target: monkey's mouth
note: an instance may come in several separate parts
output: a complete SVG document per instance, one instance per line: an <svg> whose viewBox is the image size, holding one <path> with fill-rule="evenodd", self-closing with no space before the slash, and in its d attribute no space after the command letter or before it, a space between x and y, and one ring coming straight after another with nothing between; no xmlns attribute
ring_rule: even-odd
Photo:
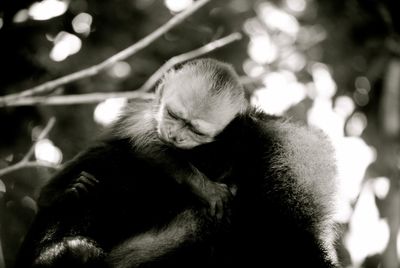
<svg viewBox="0 0 400 268"><path fill-rule="evenodd" d="M166 135L162 135L164 134L160 131L159 133L158 131L158 136L160 140L160 141L169 146L178 147L179 147L179 144L177 144L169 139Z"/></svg>
<svg viewBox="0 0 400 268"><path fill-rule="evenodd" d="M174 141L167 138L162 135L159 135L159 139L166 145L175 148L185 150L191 149L196 146L194 146L186 143L179 143Z"/></svg>

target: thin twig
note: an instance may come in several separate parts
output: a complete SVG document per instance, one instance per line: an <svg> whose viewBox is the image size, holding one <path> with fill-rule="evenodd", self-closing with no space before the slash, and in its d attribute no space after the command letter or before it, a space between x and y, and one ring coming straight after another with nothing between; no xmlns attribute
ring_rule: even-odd
<svg viewBox="0 0 400 268"><path fill-rule="evenodd" d="M37 138L35 142L31 147L27 153L22 160L22 162L27 162L33 155L36 144L41 140L47 136L50 131L53 127L56 121L54 117L51 117L44 129L41 132Z"/></svg>
<svg viewBox="0 0 400 268"><path fill-rule="evenodd" d="M150 98L154 95L146 92L150 91L166 71L175 65L200 56L220 48L242 38L241 33L233 33L227 36L209 43L199 48L173 57L163 65L138 89L133 91L127 92L94 93L58 96L48 96L26 97L2 104L8 106L18 106L35 105L39 104L44 105L67 105L99 102L109 98L125 98L129 99L138 98Z"/></svg>
<svg viewBox="0 0 400 268"><path fill-rule="evenodd" d="M32 97L28 97L16 100L6 106L19 106L42 105L73 105L78 104L97 103L110 98L124 98L129 99L140 98L145 99L152 98L154 94L141 92L131 91L133 92L121 92L99 93L79 94L59 96L48 96Z"/></svg>
<svg viewBox="0 0 400 268"><path fill-rule="evenodd" d="M163 65L146 81L142 87L137 90L145 92L150 90L157 82L161 78L165 72L173 67L177 64L181 63L208 53L235 41L239 40L243 37L240 33L236 32L229 35L223 38L216 40L205 45L197 49L175 56L171 58Z"/></svg>
<svg viewBox="0 0 400 268"><path fill-rule="evenodd" d="M59 168L59 166L57 165L46 162L30 161L26 161L28 162L19 162L11 166L9 166L0 170L0 177L1 177L9 173L19 170L27 168L37 167L41 167L55 169L55 170Z"/></svg>
<svg viewBox="0 0 400 268"><path fill-rule="evenodd" d="M102 62L96 65L90 67L45 83L18 93L8 95L0 98L0 103L7 102L21 98L38 94L47 93L60 86L84 78L90 77L111 66L117 62L125 59L133 55L150 44L164 34L187 18L211 0L198 0L184 11L174 16L166 23L136 43L114 55Z"/></svg>
<svg viewBox="0 0 400 268"><path fill-rule="evenodd" d="M37 138L37 139L23 158L18 162L5 168L1 169L0 170L0 177L1 177L7 174L23 168L40 167L44 167L48 168L57 169L58 167L59 166L46 162L30 161L30 159L33 155L36 144L41 140L45 138L53 127L56 121L54 117L50 119L45 127L41 132Z"/></svg>

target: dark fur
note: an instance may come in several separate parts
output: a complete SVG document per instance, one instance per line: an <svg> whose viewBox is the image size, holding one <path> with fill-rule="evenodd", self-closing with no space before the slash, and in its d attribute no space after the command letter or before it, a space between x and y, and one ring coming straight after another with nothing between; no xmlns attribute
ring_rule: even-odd
<svg viewBox="0 0 400 268"><path fill-rule="evenodd" d="M215 142L200 146L192 150L179 152L211 179L222 178L224 183L237 186L238 190L232 205L228 222L217 223L209 219L202 212L202 206L195 197L152 165L137 157L127 139L108 139L89 149L68 164L43 190L40 200L40 211L24 243L17 261L17 267L29 267L35 262L41 267L97 267L105 260L117 267L138 267L141 260L146 263L140 267L258 267L334 267L330 235L333 231L330 219L332 197L334 193L335 162L332 156L332 148L319 132L274 118L253 109L237 118L229 125ZM82 170L92 174L100 181L98 187L84 200L76 204L53 203L54 195L61 194ZM76 237L86 245L72 250L68 241ZM45 266L58 261L64 266ZM57 250L66 254L45 254ZM86 263L86 265L77 265L77 259Z"/></svg>

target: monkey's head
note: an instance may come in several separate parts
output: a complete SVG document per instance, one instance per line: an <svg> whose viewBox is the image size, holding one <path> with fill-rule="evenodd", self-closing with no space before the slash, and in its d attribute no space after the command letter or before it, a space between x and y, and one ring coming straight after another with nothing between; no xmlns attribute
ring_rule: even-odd
<svg viewBox="0 0 400 268"><path fill-rule="evenodd" d="M202 144L211 142L233 119L237 114L245 110L248 104L245 98L243 88L238 81L238 77L234 70L230 65L209 59L201 59L192 61L183 65L180 69L169 71L165 76L162 82L157 89L157 99L159 103L159 107L156 118L157 122L157 131L160 139L176 147L183 149L189 149Z"/></svg>

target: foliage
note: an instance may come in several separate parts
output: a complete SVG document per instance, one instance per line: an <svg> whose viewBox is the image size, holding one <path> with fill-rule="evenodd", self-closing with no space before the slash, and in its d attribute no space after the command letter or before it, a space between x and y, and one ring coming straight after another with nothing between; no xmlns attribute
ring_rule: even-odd
<svg viewBox="0 0 400 268"><path fill-rule="evenodd" d="M400 21L396 16L395 1L363 0L285 0L265 1L218 0L210 3L134 56L121 61L93 76L60 86L53 92L53 96L72 94L126 92L139 88L161 65L173 56L187 52L236 31L243 31L246 37L239 41L212 52L208 56L232 63L243 79L252 102L261 106L268 112L289 115L321 128L331 137L338 150L338 163L344 174L341 179L347 188L342 198L346 204L340 209L349 213L337 218L343 228L342 241L338 247L344 264L358 266L375 267L380 263L385 267L399 266L396 244L399 230L400 204L399 196L400 70L399 64L400 46ZM134 1L71 1L45 0L40 3L55 4L54 17L42 17L52 12L42 13L33 9L34 0L0 2L0 57L2 66L0 85L3 95L16 93L48 81L97 64L148 35L171 18L174 3L187 1L138 0ZM29 150L49 118L55 117L58 121L43 144L48 155L61 155L66 162L91 141L102 128L94 116L100 105L92 104L70 105L43 105L0 108L0 169L19 162ZM15 171L0 177L0 238L6 264L10 266L21 241L36 211L36 200L40 187L51 177L52 171L42 167ZM364 204L369 204L368 210L380 212L373 219L380 230L381 248L360 248L357 219L365 219L360 211ZM69 40L69 47L62 47L64 40ZM386 193L383 189L389 181L390 187ZM4 258L0 252L0 267ZM375 232L366 226L366 232Z"/></svg>

